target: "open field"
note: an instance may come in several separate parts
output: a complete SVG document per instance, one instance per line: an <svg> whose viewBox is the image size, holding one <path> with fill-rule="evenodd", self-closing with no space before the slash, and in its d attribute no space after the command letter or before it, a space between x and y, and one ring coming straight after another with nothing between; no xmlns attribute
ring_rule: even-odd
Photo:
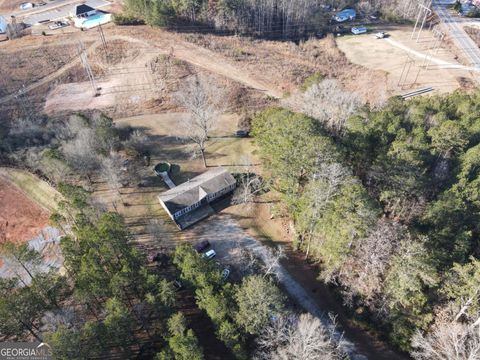
<svg viewBox="0 0 480 360"><path fill-rule="evenodd" d="M443 46L434 53L429 51L433 44L433 34L425 29L418 43L411 39L411 27L396 27L388 30L389 38L378 40L371 34L356 36L347 36L337 39L337 44L351 62L373 69L385 71L388 75L388 88L390 93L397 94L406 92L410 89L430 86L440 93L445 93L458 88L463 84L462 79L475 77L470 71L464 69L448 46ZM406 79L399 87L399 82L405 63L409 58L414 61ZM431 54L432 58L430 62L425 62L425 56ZM424 67L429 63L428 70Z"/></svg>
<svg viewBox="0 0 480 360"><path fill-rule="evenodd" d="M0 242L9 241L17 242L21 243L30 239L37 235L48 223L48 212L26 196L22 191L4 178L0 176Z"/></svg>
<svg viewBox="0 0 480 360"><path fill-rule="evenodd" d="M48 211L53 211L57 209L57 203L61 195L47 183L34 175L22 170L9 168L0 168L0 177L7 180L16 186L30 198Z"/></svg>

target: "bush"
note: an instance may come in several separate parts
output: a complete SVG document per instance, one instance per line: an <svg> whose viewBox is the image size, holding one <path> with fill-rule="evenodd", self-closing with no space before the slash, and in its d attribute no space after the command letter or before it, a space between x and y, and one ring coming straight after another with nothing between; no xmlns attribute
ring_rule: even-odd
<svg viewBox="0 0 480 360"><path fill-rule="evenodd" d="M146 23L142 20L133 16L129 15L115 14L113 17L113 22L117 25L142 25Z"/></svg>

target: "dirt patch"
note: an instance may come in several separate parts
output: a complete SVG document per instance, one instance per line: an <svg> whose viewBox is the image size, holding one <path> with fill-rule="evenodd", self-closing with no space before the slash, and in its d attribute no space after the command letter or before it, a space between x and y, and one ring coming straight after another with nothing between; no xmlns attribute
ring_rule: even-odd
<svg viewBox="0 0 480 360"><path fill-rule="evenodd" d="M28 240L36 236L48 223L49 217L49 213L27 197L26 195L15 186L6 180L0 177L0 242L11 241L20 243Z"/></svg>
<svg viewBox="0 0 480 360"><path fill-rule="evenodd" d="M0 0L0 13L6 13L20 10L20 4L21 4L26 1L24 0Z"/></svg>
<svg viewBox="0 0 480 360"><path fill-rule="evenodd" d="M62 46L50 46L19 50L10 52L11 51L0 52L0 62L2 65L0 68L0 79L4 80L0 89L0 97L9 94L16 92L23 87L35 82L52 73L66 64L76 56L76 45L64 45Z"/></svg>

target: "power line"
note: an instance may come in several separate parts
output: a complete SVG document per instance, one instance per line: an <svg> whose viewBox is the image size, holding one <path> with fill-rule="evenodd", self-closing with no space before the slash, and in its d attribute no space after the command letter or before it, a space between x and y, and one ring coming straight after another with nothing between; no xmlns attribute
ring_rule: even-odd
<svg viewBox="0 0 480 360"><path fill-rule="evenodd" d="M98 96L99 95L97 86L94 75L89 63L87 53L84 45L83 42L79 41L79 54L81 62L87 74L87 76L89 80L93 90L94 96Z"/></svg>

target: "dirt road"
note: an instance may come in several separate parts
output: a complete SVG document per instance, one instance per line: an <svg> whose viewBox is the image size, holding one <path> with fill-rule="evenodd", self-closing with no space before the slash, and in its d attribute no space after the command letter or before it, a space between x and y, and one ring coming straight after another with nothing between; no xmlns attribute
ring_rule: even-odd
<svg viewBox="0 0 480 360"><path fill-rule="evenodd" d="M263 260L267 255L267 247L255 238L250 236L242 229L234 218L227 214L220 213L181 233L182 239L194 242L208 240L217 253L219 261L234 267L238 265L242 249L249 249ZM406 358L391 351L384 346L380 346L368 335L360 330L341 324L343 334L337 330L336 335L339 340L342 336L341 344L352 360L405 360ZM320 306L323 293L317 292L313 296L298 282L295 276L282 265L276 268L278 280L294 301L305 310L322 320L326 326L331 327L332 323L328 315L329 310Z"/></svg>

